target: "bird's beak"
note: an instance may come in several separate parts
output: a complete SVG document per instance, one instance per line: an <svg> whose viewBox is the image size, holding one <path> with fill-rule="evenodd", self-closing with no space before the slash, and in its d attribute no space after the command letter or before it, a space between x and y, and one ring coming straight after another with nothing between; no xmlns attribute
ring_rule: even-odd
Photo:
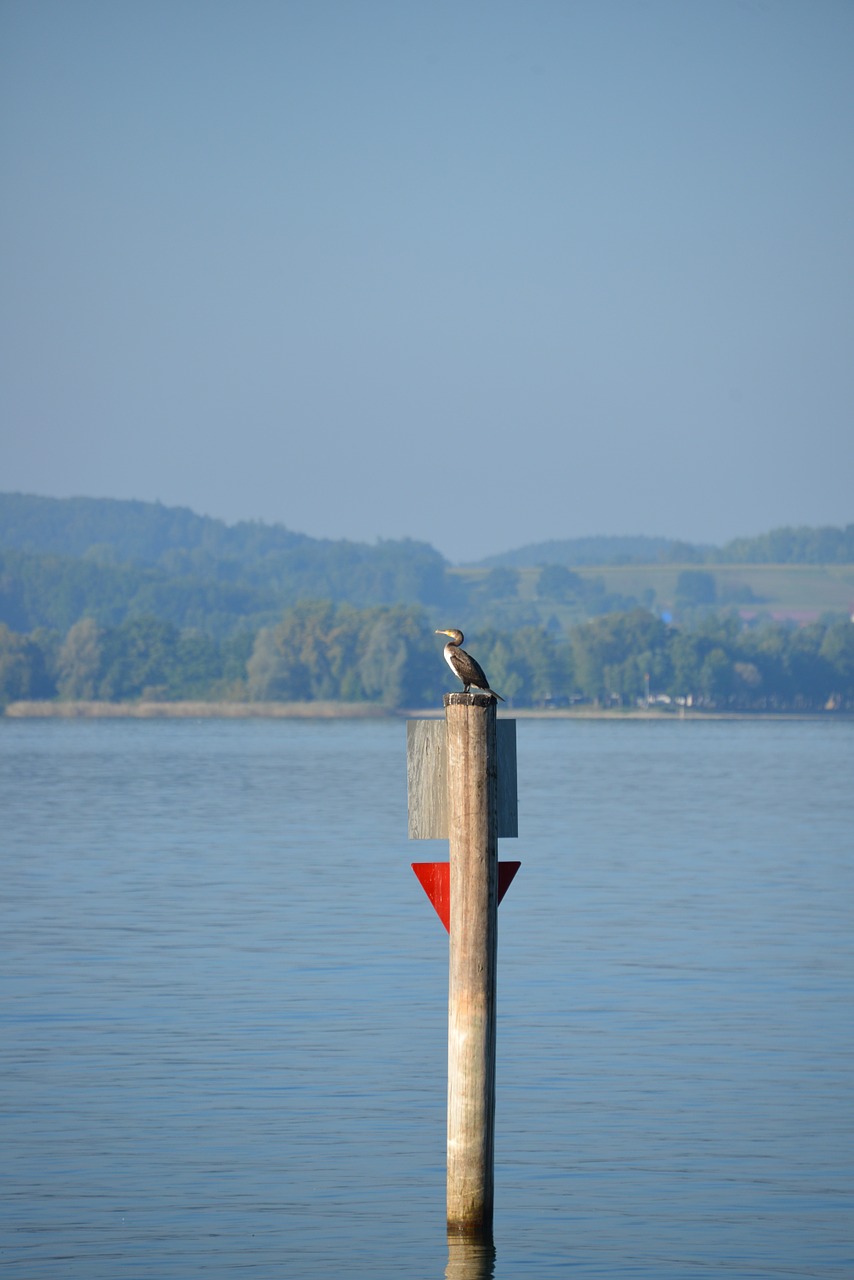
<svg viewBox="0 0 854 1280"><path fill-rule="evenodd" d="M450 631L444 630L440 630L436 629L435 634L439 634L446 635L450 636Z"/></svg>

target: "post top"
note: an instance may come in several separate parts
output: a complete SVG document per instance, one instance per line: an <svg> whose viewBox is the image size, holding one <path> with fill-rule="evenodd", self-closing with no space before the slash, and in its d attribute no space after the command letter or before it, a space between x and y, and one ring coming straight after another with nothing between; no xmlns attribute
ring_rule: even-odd
<svg viewBox="0 0 854 1280"><path fill-rule="evenodd" d="M489 693L479 691L468 693L460 692L446 693L443 697L443 703L444 707L453 706L485 707L491 705L497 706L497 700Z"/></svg>

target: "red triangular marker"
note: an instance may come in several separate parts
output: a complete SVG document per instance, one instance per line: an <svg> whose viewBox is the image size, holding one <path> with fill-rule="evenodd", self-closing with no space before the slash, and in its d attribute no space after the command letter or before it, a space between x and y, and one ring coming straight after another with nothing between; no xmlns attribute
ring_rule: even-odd
<svg viewBox="0 0 854 1280"><path fill-rule="evenodd" d="M450 933L450 865L447 861L435 863L420 863L410 864L435 909L446 930ZM498 861L498 874L497 899L500 903L521 865L520 861Z"/></svg>
<svg viewBox="0 0 854 1280"><path fill-rule="evenodd" d="M424 890L427 894L446 930L450 931L450 865L447 861L435 863L416 863L411 865Z"/></svg>

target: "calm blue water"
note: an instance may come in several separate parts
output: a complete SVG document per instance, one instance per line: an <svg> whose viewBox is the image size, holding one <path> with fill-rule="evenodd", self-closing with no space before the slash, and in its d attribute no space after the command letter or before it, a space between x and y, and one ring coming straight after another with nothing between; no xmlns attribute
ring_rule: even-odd
<svg viewBox="0 0 854 1280"><path fill-rule="evenodd" d="M854 1276L854 1016L854 723L519 722L520 840L503 842L503 854L524 864L501 909L495 1260L449 1259L444 1225L447 940L408 864L445 856L446 845L406 840L405 733L402 722L0 722L2 1207L0 1273L25 1280L228 1277L494 1278L846 1277Z"/></svg>

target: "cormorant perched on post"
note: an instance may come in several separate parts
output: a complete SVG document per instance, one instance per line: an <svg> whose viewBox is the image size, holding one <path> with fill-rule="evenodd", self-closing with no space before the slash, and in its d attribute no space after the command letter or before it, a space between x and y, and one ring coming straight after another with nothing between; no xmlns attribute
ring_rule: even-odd
<svg viewBox="0 0 854 1280"><path fill-rule="evenodd" d="M469 693L472 685L488 693L500 701L505 700L490 688L486 675L478 662L465 651L460 648L464 639L463 633L457 629L438 630L434 633L451 637L444 647L444 657L454 674L463 682L465 693Z"/></svg>

